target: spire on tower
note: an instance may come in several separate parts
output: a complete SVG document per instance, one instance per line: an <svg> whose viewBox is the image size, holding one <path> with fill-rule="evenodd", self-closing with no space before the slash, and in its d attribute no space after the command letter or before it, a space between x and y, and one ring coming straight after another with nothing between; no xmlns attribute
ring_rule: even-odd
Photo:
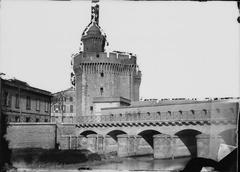
<svg viewBox="0 0 240 172"><path fill-rule="evenodd" d="M91 22L95 22L95 23L99 24L99 5L97 3L100 1L96 0L92 0L92 3L96 3L96 5L94 4L92 5L91 10Z"/></svg>
<svg viewBox="0 0 240 172"><path fill-rule="evenodd" d="M103 52L105 51L106 39L106 35L103 31L99 25L99 6L97 3L100 1L96 0L92 0L91 11L91 20L87 27L83 31L81 40L83 44L83 51L88 52Z"/></svg>

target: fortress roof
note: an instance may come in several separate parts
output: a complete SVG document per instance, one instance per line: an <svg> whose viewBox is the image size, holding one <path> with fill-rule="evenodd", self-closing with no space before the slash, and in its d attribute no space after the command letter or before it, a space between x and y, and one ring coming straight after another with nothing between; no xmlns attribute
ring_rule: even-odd
<svg viewBox="0 0 240 172"><path fill-rule="evenodd" d="M101 35L101 32L99 27L94 23L89 27L88 31L87 29L87 34L96 35Z"/></svg>

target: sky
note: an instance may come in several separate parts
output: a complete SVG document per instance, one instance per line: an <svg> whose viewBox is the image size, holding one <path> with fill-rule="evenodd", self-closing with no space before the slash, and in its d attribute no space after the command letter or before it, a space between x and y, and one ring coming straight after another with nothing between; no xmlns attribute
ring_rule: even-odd
<svg viewBox="0 0 240 172"><path fill-rule="evenodd" d="M152 2L114 1L100 1L100 15L99 24L106 34L109 45L107 51L117 50L136 54L139 67L142 72L142 80L140 88L140 98L178 98L183 97L187 98L200 97L239 97L240 83L239 77L240 35L240 25L236 22L239 15L236 2L162 2L156 1ZM91 1L72 1L68 2L52 1L41 1L29 0L21 1L5 0L1 2L0 18L1 22L0 35L1 42L0 47L0 72L6 73L8 77L13 77L28 82L31 86L54 92L70 88L71 55L79 51L81 35L84 29L90 22Z"/></svg>

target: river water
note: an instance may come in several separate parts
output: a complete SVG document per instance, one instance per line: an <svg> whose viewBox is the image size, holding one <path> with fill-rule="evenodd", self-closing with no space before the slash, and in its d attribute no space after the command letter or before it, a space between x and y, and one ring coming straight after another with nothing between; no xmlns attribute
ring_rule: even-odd
<svg viewBox="0 0 240 172"><path fill-rule="evenodd" d="M55 168L53 167L48 168L46 167L42 169L43 168L20 168L16 171L21 172L74 172L79 172L78 168L82 170L79 171L86 171L90 170L96 172L100 172L109 171L107 172L116 171L157 171L166 172L164 171L170 172L177 171L184 168L184 167L189 160L191 158L182 158L172 159L160 160L154 159L152 155L148 155L148 156L124 158L120 160L98 161L90 163L82 163L65 165L60 167Z"/></svg>
<svg viewBox="0 0 240 172"><path fill-rule="evenodd" d="M118 162L107 162L93 165L89 166L84 165L80 167L88 167L94 170L132 170L138 171L142 170L145 171L145 170L149 171L150 170L154 171L157 170L170 170L168 171L183 169L185 165L189 160L191 158L183 158L173 159L159 160L155 159L151 156L145 156L141 157L137 157L125 158Z"/></svg>

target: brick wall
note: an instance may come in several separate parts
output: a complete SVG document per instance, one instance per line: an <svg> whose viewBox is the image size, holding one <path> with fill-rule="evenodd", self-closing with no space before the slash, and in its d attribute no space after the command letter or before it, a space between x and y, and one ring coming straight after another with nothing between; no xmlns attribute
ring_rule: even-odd
<svg viewBox="0 0 240 172"><path fill-rule="evenodd" d="M127 55L115 54L116 58L110 56L114 56L111 52L109 57L106 53L99 53L99 57L96 56L96 53L87 53L83 52L85 53L81 53L74 58L74 70L76 77L76 96L77 100L76 104L77 108L77 116L86 115L94 115L94 111L90 110L93 105L93 97L121 97L129 99L133 101L138 100L139 96L139 90L134 90L139 88L141 77L136 71L137 70L136 57ZM139 80L134 78L138 76Z"/></svg>
<svg viewBox="0 0 240 172"><path fill-rule="evenodd" d="M55 148L56 138L56 133L55 135L56 129L56 124L52 124L48 123L49 124L43 123L10 123L7 129L7 133L6 137L9 142L9 147L12 148L38 148L51 149Z"/></svg>

